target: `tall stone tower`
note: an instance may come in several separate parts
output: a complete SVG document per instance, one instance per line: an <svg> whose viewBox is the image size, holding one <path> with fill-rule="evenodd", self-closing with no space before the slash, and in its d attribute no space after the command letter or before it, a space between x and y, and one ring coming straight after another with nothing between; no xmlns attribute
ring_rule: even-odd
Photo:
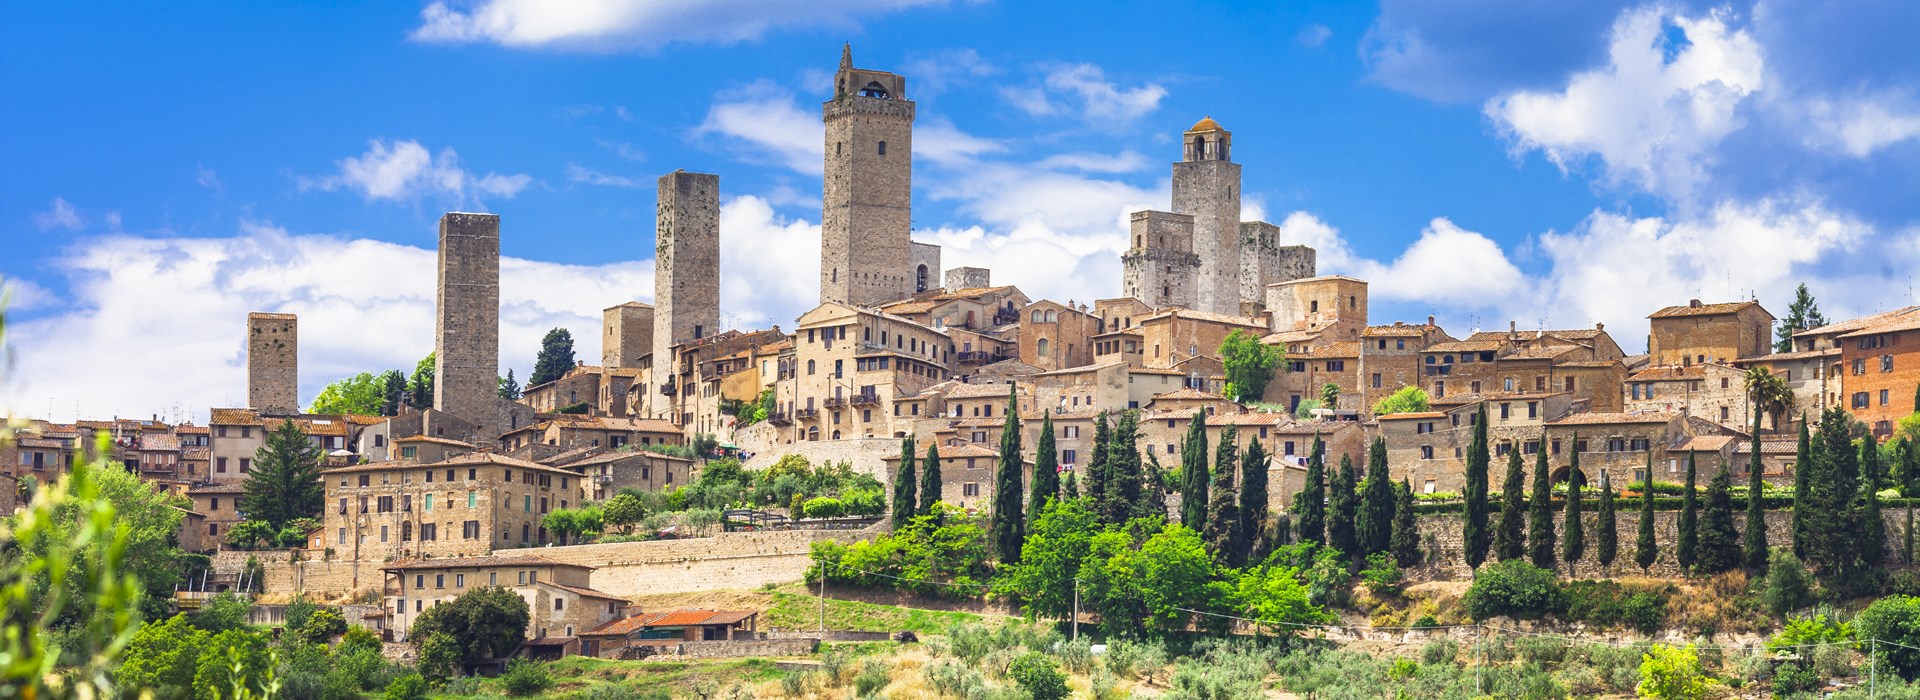
<svg viewBox="0 0 1920 700"><path fill-rule="evenodd" d="M835 78L833 98L824 104L825 158L822 228L821 300L867 306L910 296L916 286L911 257L910 224L911 145L915 103L905 98L904 77L891 73L853 68L849 46L843 52Z"/></svg>
<svg viewBox="0 0 1920 700"><path fill-rule="evenodd" d="M1313 248L1302 245L1280 246L1280 230L1278 226L1264 221L1245 221L1240 224L1241 243L1240 314L1247 316L1258 316L1265 308L1267 286L1274 284L1316 276L1316 253Z"/></svg>
<svg viewBox="0 0 1920 700"><path fill-rule="evenodd" d="M489 434L496 409L499 341L499 215L449 212L439 221L438 282L436 313L436 356L434 408L484 424L482 437L491 441L498 433Z"/></svg>
<svg viewBox="0 0 1920 700"><path fill-rule="evenodd" d="M247 362L248 366L248 407L265 413L280 414L298 413L297 390L297 317L291 314L253 312L248 314Z"/></svg>
<svg viewBox="0 0 1920 700"><path fill-rule="evenodd" d="M719 332L719 176L677 170L658 179L655 291L652 334L653 384L665 387L674 375L672 347ZM653 406L665 406L670 402L652 401Z"/></svg>
<svg viewBox="0 0 1920 700"><path fill-rule="evenodd" d="M1221 314L1241 313L1240 165L1231 161L1231 134L1208 116L1185 132L1183 160L1172 166L1172 206L1175 213L1191 215L1193 219L1193 250L1201 259L1193 308Z"/></svg>
<svg viewBox="0 0 1920 700"><path fill-rule="evenodd" d="M637 368L639 359L652 352L654 306L631 301L603 310L602 366L609 369L618 368Z"/></svg>
<svg viewBox="0 0 1920 700"><path fill-rule="evenodd" d="M1195 300L1202 258L1193 252L1195 240L1195 216L1157 211L1138 211L1131 215L1130 226L1131 248L1123 256L1124 273L1123 293L1156 308L1176 307L1197 308Z"/></svg>

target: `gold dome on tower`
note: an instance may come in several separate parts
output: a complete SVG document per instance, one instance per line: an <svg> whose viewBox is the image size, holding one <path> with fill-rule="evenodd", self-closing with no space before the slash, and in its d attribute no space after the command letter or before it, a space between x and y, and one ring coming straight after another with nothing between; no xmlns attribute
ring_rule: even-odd
<svg viewBox="0 0 1920 700"><path fill-rule="evenodd" d="M1196 132L1215 131L1226 131L1214 120L1209 115L1194 124L1188 131L1188 133Z"/></svg>

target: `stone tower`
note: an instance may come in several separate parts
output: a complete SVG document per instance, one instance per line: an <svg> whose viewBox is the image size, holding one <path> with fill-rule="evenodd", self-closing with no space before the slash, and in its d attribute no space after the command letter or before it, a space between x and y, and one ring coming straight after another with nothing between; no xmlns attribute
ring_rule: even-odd
<svg viewBox="0 0 1920 700"><path fill-rule="evenodd" d="M904 77L891 73L853 68L849 46L843 52L835 78L833 98L824 104L825 158L822 226L821 301L871 306L911 295L915 286L910 237L911 145L915 103L905 98Z"/></svg>
<svg viewBox="0 0 1920 700"><path fill-rule="evenodd" d="M1263 221L1240 222L1241 255L1240 299L1240 315L1257 316L1265 307L1267 286L1316 276L1316 253L1313 248L1302 245L1283 246L1279 244L1280 230L1276 225Z"/></svg>
<svg viewBox="0 0 1920 700"><path fill-rule="evenodd" d="M297 397L297 317L291 314L253 312L248 314L247 364L248 368L248 407L265 413L278 414L292 414L300 412Z"/></svg>
<svg viewBox="0 0 1920 700"><path fill-rule="evenodd" d="M1156 308L1177 307L1194 308L1202 258L1193 252L1196 231L1195 216L1157 211L1138 211L1131 215L1130 225L1131 247L1123 256L1124 276L1122 293Z"/></svg>
<svg viewBox="0 0 1920 700"><path fill-rule="evenodd" d="M673 347L719 332L719 176L677 170L658 179L655 289L652 330L653 384L663 387L673 380ZM665 406L668 402L654 401L653 406Z"/></svg>
<svg viewBox="0 0 1920 700"><path fill-rule="evenodd" d="M637 301L631 301L603 310L602 366L609 369L641 367L638 360L652 352L654 307Z"/></svg>
<svg viewBox="0 0 1920 700"><path fill-rule="evenodd" d="M499 316L499 215L451 212L441 218L439 232L436 320L434 408L482 423L482 437L491 440L499 433L486 434L492 427L498 388Z"/></svg>
<svg viewBox="0 0 1920 700"><path fill-rule="evenodd" d="M1183 160L1172 166L1172 206L1174 213L1193 216L1193 252L1201 258L1193 308L1214 313L1237 314L1241 313L1240 165L1231 161L1231 134L1207 116L1183 134Z"/></svg>
<svg viewBox="0 0 1920 700"><path fill-rule="evenodd" d="M974 267L956 267L946 271L944 277L944 287L949 290L991 287L991 269Z"/></svg>
<svg viewBox="0 0 1920 700"><path fill-rule="evenodd" d="M910 246L909 283L908 290L910 294L917 294L940 288L942 281L942 266L941 259L942 249L940 245L911 241Z"/></svg>

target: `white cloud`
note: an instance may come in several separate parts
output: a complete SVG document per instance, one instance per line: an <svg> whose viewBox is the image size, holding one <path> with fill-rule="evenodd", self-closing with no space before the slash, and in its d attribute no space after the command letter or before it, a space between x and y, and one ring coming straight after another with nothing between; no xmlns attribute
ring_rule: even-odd
<svg viewBox="0 0 1920 700"><path fill-rule="evenodd" d="M524 174L501 175L492 172L479 177L462 168L455 150L447 147L434 156L416 140L391 141L370 140L368 150L362 155L339 160L337 174L296 179L301 189L331 191L342 188L359 192L368 200L404 201L427 195L447 196L463 201L481 193L510 199L530 184L531 178Z"/></svg>
<svg viewBox="0 0 1920 700"><path fill-rule="evenodd" d="M1138 172L1148 168L1149 160L1139 152L1129 149L1117 154L1078 152L1054 154L1043 159L1035 165L1042 168L1079 170L1084 172L1113 174Z"/></svg>
<svg viewBox="0 0 1920 700"><path fill-rule="evenodd" d="M918 100L924 100L935 97L954 86L996 73L998 69L981 56L974 48L941 50L915 55L902 65L901 73L912 77L914 82L909 97ZM830 86L830 79L823 84Z"/></svg>
<svg viewBox="0 0 1920 700"><path fill-rule="evenodd" d="M1332 33L1331 29L1323 24L1313 23L1304 27L1297 33L1295 40L1299 45L1310 48L1317 48L1323 46Z"/></svg>
<svg viewBox="0 0 1920 700"><path fill-rule="evenodd" d="M406 370L433 348L435 251L365 239L291 233L270 224L245 224L234 238L156 238L109 236L90 239L53 264L67 279L70 299L60 313L27 320L12 329L17 363L0 405L37 414L52 406L52 417L166 414L204 421L208 407L245 404L244 318L248 311L292 312L300 315L300 399L308 402L326 382L361 371ZM652 261L580 266L506 258L502 260L502 365L526 374L544 331L560 325L573 331L579 358L598 359L600 309L628 300L652 298Z"/></svg>
<svg viewBox="0 0 1920 700"><path fill-rule="evenodd" d="M223 192L224 188L223 185L215 170L203 166L197 166L196 178L195 179L196 183L202 187L217 193Z"/></svg>
<svg viewBox="0 0 1920 700"><path fill-rule="evenodd" d="M695 131L696 136L725 136L720 140L731 150L756 158L765 158L796 172L816 176L822 173L824 154L824 139L820 115L801 111L792 93L763 80L741 89L728 91L724 101L717 102L710 108L705 120Z"/></svg>
<svg viewBox="0 0 1920 700"><path fill-rule="evenodd" d="M586 168L577 164L569 163L567 167L567 174L569 181L598 186L608 186L632 188L645 188L649 184L631 178L604 173Z"/></svg>
<svg viewBox="0 0 1920 700"><path fill-rule="evenodd" d="M1088 63L1046 66L1046 74L1039 84L1002 87L1002 95L1015 107L1035 116L1072 116L1094 124L1109 126L1128 123L1155 110L1167 95L1166 89L1155 83L1147 83L1138 87L1124 88L1108 80L1100 67Z"/></svg>
<svg viewBox="0 0 1920 700"><path fill-rule="evenodd" d="M32 282L23 279L0 277L0 296L6 299L5 309L15 312L22 312L50 306L56 298L52 292Z"/></svg>
<svg viewBox="0 0 1920 700"><path fill-rule="evenodd" d="M723 325L732 328L763 328L776 323L791 332L795 318L818 304L819 292L820 229L817 223L778 216L766 200L752 196L739 196L723 203L720 216L721 254L721 300Z"/></svg>
<svg viewBox="0 0 1920 700"><path fill-rule="evenodd" d="M1655 6L1623 12L1611 28L1608 65L1573 75L1562 92L1515 91L1490 99L1483 109L1519 152L1538 150L1565 172L1591 158L1599 158L1610 181L1628 183L1676 200L1684 200L1704 181L1714 147L1745 123L1736 109L1766 82L1762 47L1745 30L1730 28L1724 9L1698 17L1682 16L1665 7Z"/></svg>
<svg viewBox="0 0 1920 700"><path fill-rule="evenodd" d="M1281 243L1306 245L1315 248L1318 273L1348 275L1369 281L1371 298L1386 301L1443 303L1468 308L1491 308L1520 293L1526 286L1526 277L1495 241L1482 234L1463 229L1445 217L1432 219L1415 241L1390 262L1384 263L1357 255L1337 229L1308 212L1297 211L1288 215L1279 225Z"/></svg>
<svg viewBox="0 0 1920 700"><path fill-rule="evenodd" d="M1805 108L1814 127L1808 146L1814 147L1837 146L1846 154L1855 158L1866 158L1881 149L1910 140L1920 139L1920 108L1907 95L1889 95L1867 96L1851 99L1815 99L1805 101Z"/></svg>
<svg viewBox="0 0 1920 700"><path fill-rule="evenodd" d="M42 230L51 230L57 228L69 230L78 230L83 227L84 223L78 212L77 208L63 198L57 197L50 202L48 211L33 214L33 219L36 226Z"/></svg>
<svg viewBox="0 0 1920 700"><path fill-rule="evenodd" d="M728 43L758 39L772 29L804 27L857 28L861 19L918 6L942 4L945 0L846 0L830 3L799 3L770 0L574 0L563 2L540 0L483 0L465 7L437 0L421 10L421 25L409 35L415 41L457 44L483 42L518 48L550 48L596 50L653 49L671 43Z"/></svg>
<svg viewBox="0 0 1920 700"><path fill-rule="evenodd" d="M646 159L646 152L635 144L624 142L619 142L602 139L595 139L596 144L613 152L620 157L626 160L639 162Z"/></svg>

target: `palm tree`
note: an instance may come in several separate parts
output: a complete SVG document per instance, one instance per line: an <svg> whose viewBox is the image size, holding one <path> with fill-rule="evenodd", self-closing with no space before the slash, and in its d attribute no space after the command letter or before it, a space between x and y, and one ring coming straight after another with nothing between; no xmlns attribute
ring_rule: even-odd
<svg viewBox="0 0 1920 700"><path fill-rule="evenodd" d="M1773 374L1768 368L1756 366L1748 369L1743 376L1743 384L1754 413L1754 433L1759 434L1762 414L1773 417L1776 433L1780 430L1781 417L1790 411L1794 404L1793 392L1783 377Z"/></svg>

